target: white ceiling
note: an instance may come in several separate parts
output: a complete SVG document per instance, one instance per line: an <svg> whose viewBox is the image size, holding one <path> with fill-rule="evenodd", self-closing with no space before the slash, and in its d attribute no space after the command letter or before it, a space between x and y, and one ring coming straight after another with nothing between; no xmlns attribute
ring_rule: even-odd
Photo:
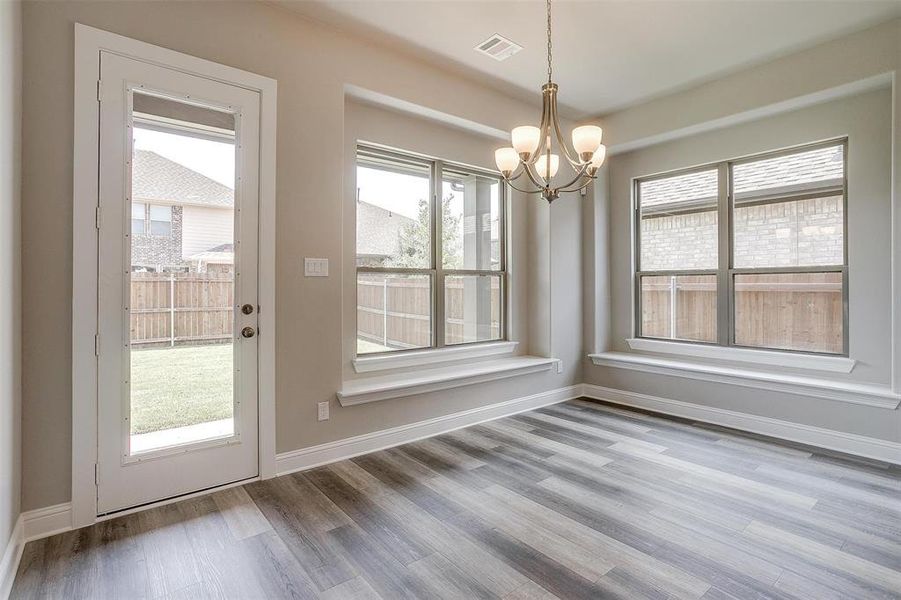
<svg viewBox="0 0 901 600"><path fill-rule="evenodd" d="M553 5L554 79L560 86L560 102L572 116L598 115L710 79L901 15L901 0L775 0L616 0L590 1L556 0ZM518 95L537 92L546 78L545 35L545 5L543 1L399 0L281 0L281 4L321 21L421 54L427 60L471 73ZM472 49L496 32L526 48L505 62L498 62Z"/></svg>

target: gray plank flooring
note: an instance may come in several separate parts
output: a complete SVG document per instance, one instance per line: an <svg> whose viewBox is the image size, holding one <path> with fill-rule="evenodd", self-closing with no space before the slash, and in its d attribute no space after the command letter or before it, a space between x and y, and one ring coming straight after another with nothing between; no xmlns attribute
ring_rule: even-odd
<svg viewBox="0 0 901 600"><path fill-rule="evenodd" d="M327 600L426 598L574 599L583 598L788 599L901 598L901 467L816 450L714 426L678 420L579 399L304 472L239 487L121 517L27 544L11 598L197 599L322 598Z"/></svg>

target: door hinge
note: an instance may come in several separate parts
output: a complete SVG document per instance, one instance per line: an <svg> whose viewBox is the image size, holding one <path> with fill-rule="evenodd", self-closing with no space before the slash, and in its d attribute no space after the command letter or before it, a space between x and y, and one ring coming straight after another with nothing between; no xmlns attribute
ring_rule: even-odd
<svg viewBox="0 0 901 600"><path fill-rule="evenodd" d="M95 463L94 467L95 477L95 485L99 487L99 467L98 463Z"/></svg>
<svg viewBox="0 0 901 600"><path fill-rule="evenodd" d="M99 334L95 334L94 339L94 344L95 356L99 357L100 353L100 341Z"/></svg>
<svg viewBox="0 0 901 600"><path fill-rule="evenodd" d="M96 207L95 214L95 224L97 230L101 229L101 219L102 217L101 208L99 205Z"/></svg>
<svg viewBox="0 0 901 600"><path fill-rule="evenodd" d="M97 101L100 102L102 101L102 80L97 79Z"/></svg>

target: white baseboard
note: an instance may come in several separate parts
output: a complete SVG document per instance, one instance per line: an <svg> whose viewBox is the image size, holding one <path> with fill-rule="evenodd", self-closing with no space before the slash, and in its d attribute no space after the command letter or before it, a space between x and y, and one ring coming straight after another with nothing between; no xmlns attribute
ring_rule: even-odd
<svg viewBox="0 0 901 600"><path fill-rule="evenodd" d="M720 425L822 448L901 465L901 444L894 442L801 424L777 419L712 407L589 384L583 384L583 396L590 398L713 424Z"/></svg>
<svg viewBox="0 0 901 600"><path fill-rule="evenodd" d="M9 597L22 555L26 543L70 530L72 529L71 512L71 505L69 502L30 511L20 514L0 561L0 600L5 600Z"/></svg>
<svg viewBox="0 0 901 600"><path fill-rule="evenodd" d="M22 515L17 520L0 561L0 599L6 600L9 597L25 544L23 530L24 529Z"/></svg>
<svg viewBox="0 0 901 600"><path fill-rule="evenodd" d="M22 514L24 542L29 542L67 531L72 530L71 509L71 503L67 502L26 512Z"/></svg>
<svg viewBox="0 0 901 600"><path fill-rule="evenodd" d="M280 454L276 458L277 474L282 475L323 465L430 437L480 423L580 397L582 393L582 384L577 384L507 401L371 433Z"/></svg>

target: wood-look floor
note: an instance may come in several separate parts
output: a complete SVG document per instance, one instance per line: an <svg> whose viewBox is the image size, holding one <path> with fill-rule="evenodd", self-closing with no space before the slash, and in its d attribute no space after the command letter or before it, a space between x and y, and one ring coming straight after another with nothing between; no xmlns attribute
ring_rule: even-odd
<svg viewBox="0 0 901 600"><path fill-rule="evenodd" d="M829 455L711 426L682 422L587 401L573 401L304 472L236 488L123 517L28 544L14 586L12 598L169 598L324 598L330 600L368 598L501 598L509 600L569 598L811 598L901 598L901 468Z"/></svg>

